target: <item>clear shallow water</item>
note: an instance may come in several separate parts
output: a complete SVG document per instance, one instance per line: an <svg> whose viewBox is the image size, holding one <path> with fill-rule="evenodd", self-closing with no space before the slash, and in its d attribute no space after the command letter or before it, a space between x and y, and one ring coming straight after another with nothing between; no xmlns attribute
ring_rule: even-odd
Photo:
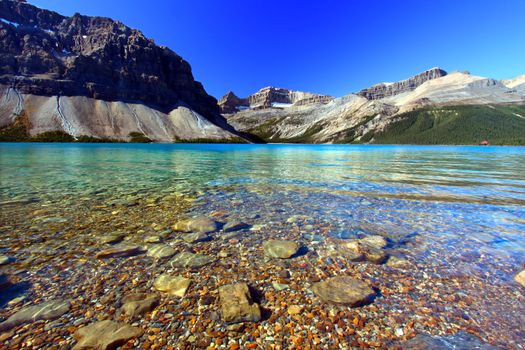
<svg viewBox="0 0 525 350"><path fill-rule="evenodd" d="M291 216L295 209L303 215L316 216L325 220L341 220L342 226L360 224L360 219L382 226L417 226L421 230L457 239L465 236L485 243L487 249L500 249L506 254L525 254L525 147L383 146L303 145L205 145L75 144L12 144L0 144L1 188L0 201L35 199L57 201L66 195L95 196L109 200L131 193L157 194L178 192L207 194L206 202L214 203L213 196L234 196L241 200L249 200L249 192L257 188L268 190L271 195L266 199L276 205L287 202ZM246 211L255 212L261 204L258 198Z"/></svg>
<svg viewBox="0 0 525 350"><path fill-rule="evenodd" d="M7 206L13 203L38 203L45 207L63 208L66 218L71 205L88 198L106 204L121 204L131 199L161 198L177 192L198 197L187 215L227 213L229 219L237 219L262 228L245 234L286 238L289 231L295 238L298 231L310 250L315 250L330 238L349 239L371 234L385 235L396 242L389 253L407 257L415 266L406 275L418 282L431 280L439 295L439 288L473 297L468 307L462 307L467 319L472 319L488 336L515 347L523 335L516 325L523 323L523 304L518 297L520 287L511 280L521 268L525 258L525 147L283 145L173 145L103 144L0 144L0 203ZM401 310L409 315L412 311L398 302L396 294L374 302L385 313ZM368 276L386 287L397 282L389 269L382 266L367 272ZM431 291L417 285L424 293L412 293L411 298L431 303ZM448 286L447 279L461 282L460 292L456 292L457 284ZM505 303L492 296L504 291ZM295 216L301 216L299 225L291 224ZM120 209L120 215L126 216L125 209ZM64 226L73 227L65 221Z"/></svg>

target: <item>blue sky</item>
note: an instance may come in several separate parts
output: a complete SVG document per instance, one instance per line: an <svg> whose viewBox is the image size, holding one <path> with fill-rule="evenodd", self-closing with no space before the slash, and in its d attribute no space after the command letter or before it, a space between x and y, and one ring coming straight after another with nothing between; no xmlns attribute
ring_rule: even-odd
<svg viewBox="0 0 525 350"><path fill-rule="evenodd" d="M525 74L525 0L442 0L428 1L418 0L362 1L340 0L297 1L285 0L223 0L219 1L189 0L103 0L28 0L32 4L68 15L75 13L111 17L143 32L158 44L166 45L190 62L195 78L202 82L208 92L218 98L231 89L242 98L266 86L273 86L341 96L379 82L400 80L432 67L439 66L448 71L467 70L474 74L500 79Z"/></svg>

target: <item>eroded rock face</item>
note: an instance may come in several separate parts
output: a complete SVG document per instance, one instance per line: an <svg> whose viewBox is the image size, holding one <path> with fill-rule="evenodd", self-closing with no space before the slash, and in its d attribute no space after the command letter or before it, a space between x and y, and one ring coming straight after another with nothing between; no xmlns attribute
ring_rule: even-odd
<svg viewBox="0 0 525 350"><path fill-rule="evenodd" d="M326 302L342 304L346 304L354 307L363 305L371 302L375 294L374 290L364 282L348 276L338 276L317 283L312 286L312 291L324 301Z"/></svg>
<svg viewBox="0 0 525 350"><path fill-rule="evenodd" d="M221 308L221 313L223 321L227 323L250 322L256 322L261 319L260 306L252 301L248 286L244 283L238 283L236 284L224 285L219 288L219 293Z"/></svg>
<svg viewBox="0 0 525 350"><path fill-rule="evenodd" d="M392 83L380 83L368 88L364 89L356 94L371 100L376 100L400 94L404 92L412 91L425 82L434 79L448 75L445 71L439 68L433 68L408 79Z"/></svg>
<svg viewBox="0 0 525 350"><path fill-rule="evenodd" d="M178 55L166 47L156 45L153 40L146 38L140 31L132 29L117 21L108 18L84 16L77 14L69 18L19 1L0 1L0 17L19 25L0 23L0 61L6 63L0 66L0 83L16 87L21 93L50 96L85 96L103 100L138 101L151 105L158 106L166 111L171 109L181 100L200 114L212 120L219 115L217 101L206 93L201 83L194 80L190 65Z"/></svg>
<svg viewBox="0 0 525 350"><path fill-rule="evenodd" d="M0 324L0 332L6 331L17 326L28 323L35 322L39 320L52 320L58 318L69 311L71 306L70 302L67 300L52 300L40 304L27 307L19 311Z"/></svg>
<svg viewBox="0 0 525 350"><path fill-rule="evenodd" d="M124 344L129 340L140 336L144 333L143 330L137 327L133 327L124 323L116 322L108 320L104 320L81 328L76 331L74 335L75 339L77 339L77 343L73 348L73 350L112 350Z"/></svg>

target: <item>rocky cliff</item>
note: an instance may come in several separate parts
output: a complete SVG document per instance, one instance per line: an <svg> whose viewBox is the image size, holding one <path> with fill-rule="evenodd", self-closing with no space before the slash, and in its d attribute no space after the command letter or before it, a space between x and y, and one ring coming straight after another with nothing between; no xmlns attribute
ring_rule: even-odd
<svg viewBox="0 0 525 350"><path fill-rule="evenodd" d="M408 79L393 83L380 83L368 88L361 90L357 94L371 100L376 100L400 94L406 92L412 91L427 81L445 76L447 73L443 70L439 68L433 68L431 69L416 75Z"/></svg>
<svg viewBox="0 0 525 350"><path fill-rule="evenodd" d="M230 91L219 100L219 105L223 114L228 114L235 113L241 110L252 109L283 108L294 106L301 106L313 104L325 104L333 100L333 97L329 96L299 91L295 91L282 88L266 87L251 95L245 98L240 98Z"/></svg>
<svg viewBox="0 0 525 350"><path fill-rule="evenodd" d="M171 111L183 108L196 113L204 120L223 128L230 128L220 114L216 99L208 95L201 84L194 80L190 65L178 55L166 47L158 46L139 31L128 27L121 23L108 18L83 16L78 13L69 18L51 11L44 10L23 2L7 0L0 0L0 85L4 86L4 91L16 92L19 96L41 96L59 100L68 97L84 97L95 101L118 102L134 105L142 105L163 115L169 115ZM72 116L81 121L86 131L90 130L90 121L87 116ZM140 113L131 129L140 132ZM67 133L67 122L61 126ZM204 137L201 132L195 137ZM115 130L115 136L122 136ZM134 120L133 113L128 114ZM9 120L5 115L2 120ZM36 123L40 118L33 118Z"/></svg>

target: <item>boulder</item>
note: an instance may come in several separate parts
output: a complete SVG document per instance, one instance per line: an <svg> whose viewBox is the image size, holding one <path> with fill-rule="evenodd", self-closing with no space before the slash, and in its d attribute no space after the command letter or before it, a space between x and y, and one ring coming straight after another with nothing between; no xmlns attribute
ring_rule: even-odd
<svg viewBox="0 0 525 350"><path fill-rule="evenodd" d="M291 257L296 254L299 249L299 245L295 242L287 240L270 240L263 243L263 247L266 254L267 255L273 258L287 259Z"/></svg>
<svg viewBox="0 0 525 350"><path fill-rule="evenodd" d="M19 311L0 324L0 333L23 324L35 322L39 320L52 320L58 318L70 310L71 305L69 300L52 300L24 308Z"/></svg>
<svg viewBox="0 0 525 350"><path fill-rule="evenodd" d="M166 274L160 274L155 280L153 285L155 289L164 292L168 293L170 295L181 297L185 295L188 288L191 283L190 279L180 276L173 276Z"/></svg>
<svg viewBox="0 0 525 350"><path fill-rule="evenodd" d="M258 322L261 318L261 313L258 305L252 301L248 286L244 283L237 283L221 286L219 289L219 294L221 310L221 315L224 322L228 323L251 322Z"/></svg>
<svg viewBox="0 0 525 350"><path fill-rule="evenodd" d="M316 283L312 287L312 291L324 301L327 302L342 304L346 304L353 307L357 306L361 306L371 302L376 293L376 292L364 282L348 276L338 276Z"/></svg>
<svg viewBox="0 0 525 350"><path fill-rule="evenodd" d="M104 320L79 329L74 333L74 337L77 341L77 343L73 348L73 350L113 350L124 344L131 339L139 337L143 335L143 330L137 327L133 327L127 324L108 320Z"/></svg>

